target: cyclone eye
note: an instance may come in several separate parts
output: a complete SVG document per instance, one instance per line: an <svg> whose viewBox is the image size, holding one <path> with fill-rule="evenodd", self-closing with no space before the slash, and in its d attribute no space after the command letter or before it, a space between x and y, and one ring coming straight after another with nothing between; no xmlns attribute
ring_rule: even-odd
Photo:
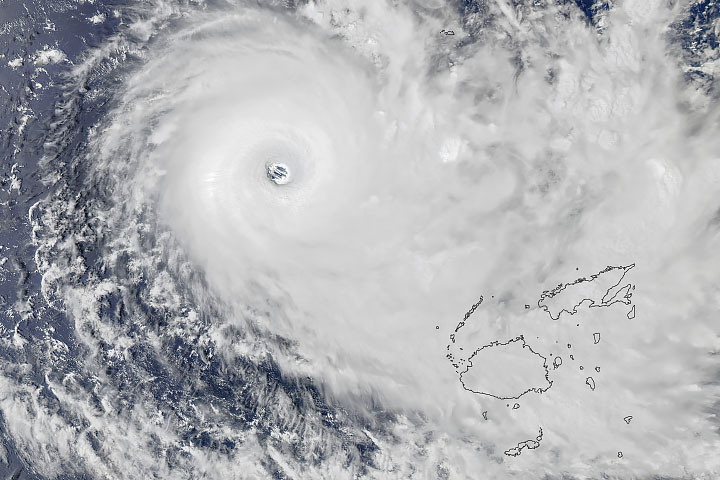
<svg viewBox="0 0 720 480"><path fill-rule="evenodd" d="M282 163L272 163L267 165L266 171L267 177L277 185L283 185L289 183L290 179L290 172L288 166Z"/></svg>

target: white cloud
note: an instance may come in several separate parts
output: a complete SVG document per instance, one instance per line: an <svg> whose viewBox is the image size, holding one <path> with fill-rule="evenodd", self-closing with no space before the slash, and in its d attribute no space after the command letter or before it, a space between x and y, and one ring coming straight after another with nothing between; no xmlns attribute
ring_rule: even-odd
<svg viewBox="0 0 720 480"><path fill-rule="evenodd" d="M147 63L129 78L118 98L121 102L92 146L90 181L108 180L119 209L96 212L118 237L109 247L136 255L131 270L139 276L167 262L203 272L203 280L187 286L210 317L222 312L208 334L228 364L239 354L252 356L267 346L254 338L241 345L225 333L228 326L253 327L293 340L294 351L267 347L285 374L315 377L330 399L360 417L374 418L373 406L398 415L387 436L378 435L378 474L446 471L465 479L482 470L489 477L531 478L561 470L573 475L699 475L715 467L718 436L707 414L718 391L707 383L719 365L707 354L718 347L713 332L718 295L713 272L720 270L717 227L709 227L720 191L717 155L720 142L711 119L686 104L681 70L668 59L663 33L672 16L659 1L644 18L636 1L607 12L603 38L579 20L548 10L492 8L494 22L484 28L482 41L471 41L454 12L428 0L415 12L408 5L331 0L308 3L300 12L310 23L256 10L190 14L181 31L167 33L147 51ZM585 353L589 366L604 365L591 398L582 373L566 357L561 380L544 396L524 398L519 409L464 391L445 356L450 333L481 293L487 298L463 347L471 351L488 341L505 341L521 334L544 349L593 337L575 324L557 324L538 311L525 312L543 290L606 266L637 263L637 317L628 325L625 312L603 311L582 321L603 325L602 343ZM98 335L109 340L118 332L92 315L96 298L83 289L63 293L80 317L97 323ZM148 284L154 304L182 304L171 274L159 272ZM541 446L504 465L501 452L536 435L540 424L544 433ZM277 161L290 165L295 181L280 187L266 180L265 164ZM144 237L161 231L170 236L155 251L142 248ZM48 50L34 61L62 62L63 52ZM289 471L299 468L273 450L270 454ZM63 277L67 268L47 268L48 281ZM138 217L148 211L158 215L150 226ZM214 460L192 451L210 471ZM456 36L438 34L451 23ZM630 429L621 419L630 413L634 419Z"/></svg>

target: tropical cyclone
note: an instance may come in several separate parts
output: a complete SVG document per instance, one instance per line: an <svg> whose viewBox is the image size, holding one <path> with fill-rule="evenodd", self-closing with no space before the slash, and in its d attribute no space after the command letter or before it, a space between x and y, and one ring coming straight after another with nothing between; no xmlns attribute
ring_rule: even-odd
<svg viewBox="0 0 720 480"><path fill-rule="evenodd" d="M700 476L717 458L717 431L712 406L717 397L715 315L718 226L715 200L720 194L715 100L677 89L684 76L667 44L669 26L685 6L663 2L620 2L611 7L601 32L577 17L576 2L470 2L349 0L192 2L118 0L107 9L98 1L61 24L49 9L31 23L21 11L0 64L15 76L4 124L25 135L13 138L1 130L8 159L0 209L15 208L11 225L28 226L35 249L1 250L9 280L4 299L0 421L4 447L45 478L379 478L534 478L559 474L570 476ZM462 390L458 374L475 390L503 394L483 376L501 371L489 361L516 348L529 370L542 372L519 342L486 348L467 361L478 348L520 336L558 368L549 392L507 401ZM560 322L550 322L536 303L546 277L571 282L564 269L577 265L627 265L626 257L642 262L642 293L622 282L608 294L575 297L569 292L617 279L617 269L564 289L545 302ZM466 363L448 371L441 325L486 286L498 298L472 319L451 351ZM536 436L539 424L545 433L542 447L514 460L501 452ZM71 38L91 48L55 64L43 61ZM107 23L79 33L82 13L107 15ZM598 385L594 392L583 383L590 371ZM642 420L617 427L627 412ZM627 315L629 296L641 306ZM610 308L585 308L590 304L621 303ZM24 55L42 44L47 53ZM603 341L591 344L596 325ZM22 240L13 232L5 244Z"/></svg>

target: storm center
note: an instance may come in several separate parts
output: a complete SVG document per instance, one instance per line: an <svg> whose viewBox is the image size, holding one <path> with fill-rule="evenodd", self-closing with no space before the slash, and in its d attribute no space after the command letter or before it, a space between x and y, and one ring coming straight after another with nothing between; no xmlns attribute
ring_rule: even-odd
<svg viewBox="0 0 720 480"><path fill-rule="evenodd" d="M291 179L290 176L290 171L287 165L279 162L275 162L267 165L267 177L277 185L283 185L289 183Z"/></svg>

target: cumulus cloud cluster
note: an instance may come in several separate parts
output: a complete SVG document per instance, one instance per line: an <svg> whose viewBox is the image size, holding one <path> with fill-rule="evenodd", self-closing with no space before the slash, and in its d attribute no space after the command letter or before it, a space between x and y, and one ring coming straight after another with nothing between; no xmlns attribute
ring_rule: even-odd
<svg viewBox="0 0 720 480"><path fill-rule="evenodd" d="M189 12L167 24L142 51L142 66L128 75L106 117L94 128L88 153L78 160L86 173L83 189L103 188L111 201L87 208L112 235L102 252L108 265L132 257L154 303L184 305L177 329L199 317L208 321L199 337L229 369L238 358L271 358L288 378L312 378L330 403L384 433L365 432L378 449L366 474L476 478L476 472L533 479L542 473L577 475L703 475L719 467L711 454L717 450L717 312L719 149L716 112L684 80L678 59L670 55L666 29L682 11L663 2L627 1L606 12L599 32L568 6L511 6L502 2L467 17L445 2L327 2L309 2L293 11L239 5ZM564 374L546 394L527 393L520 408L464 390L446 356L451 332L481 294L486 298L453 348L468 350L522 335L545 355L557 345L592 340L592 331L603 330L602 350L587 350L588 369L602 364L605 377L590 396L582 375ZM554 321L534 306L542 291L613 265L635 264L637 317L630 323L621 307ZM48 295L60 299L79 326L90 318L120 356L133 344L132 336L105 321L96 302L118 285L82 283L50 255L42 259ZM537 435L543 427L542 446L510 460L501 452ZM274 161L290 166L292 182L279 186L267 179L267 166ZM68 198L63 196L40 207L46 229ZM18 424L12 433L25 437L29 430ZM621 421L629 410L636 420L629 426ZM484 365L504 376L504 365ZM312 475L329 475L326 465ZM244 341L228 332L245 331Z"/></svg>

